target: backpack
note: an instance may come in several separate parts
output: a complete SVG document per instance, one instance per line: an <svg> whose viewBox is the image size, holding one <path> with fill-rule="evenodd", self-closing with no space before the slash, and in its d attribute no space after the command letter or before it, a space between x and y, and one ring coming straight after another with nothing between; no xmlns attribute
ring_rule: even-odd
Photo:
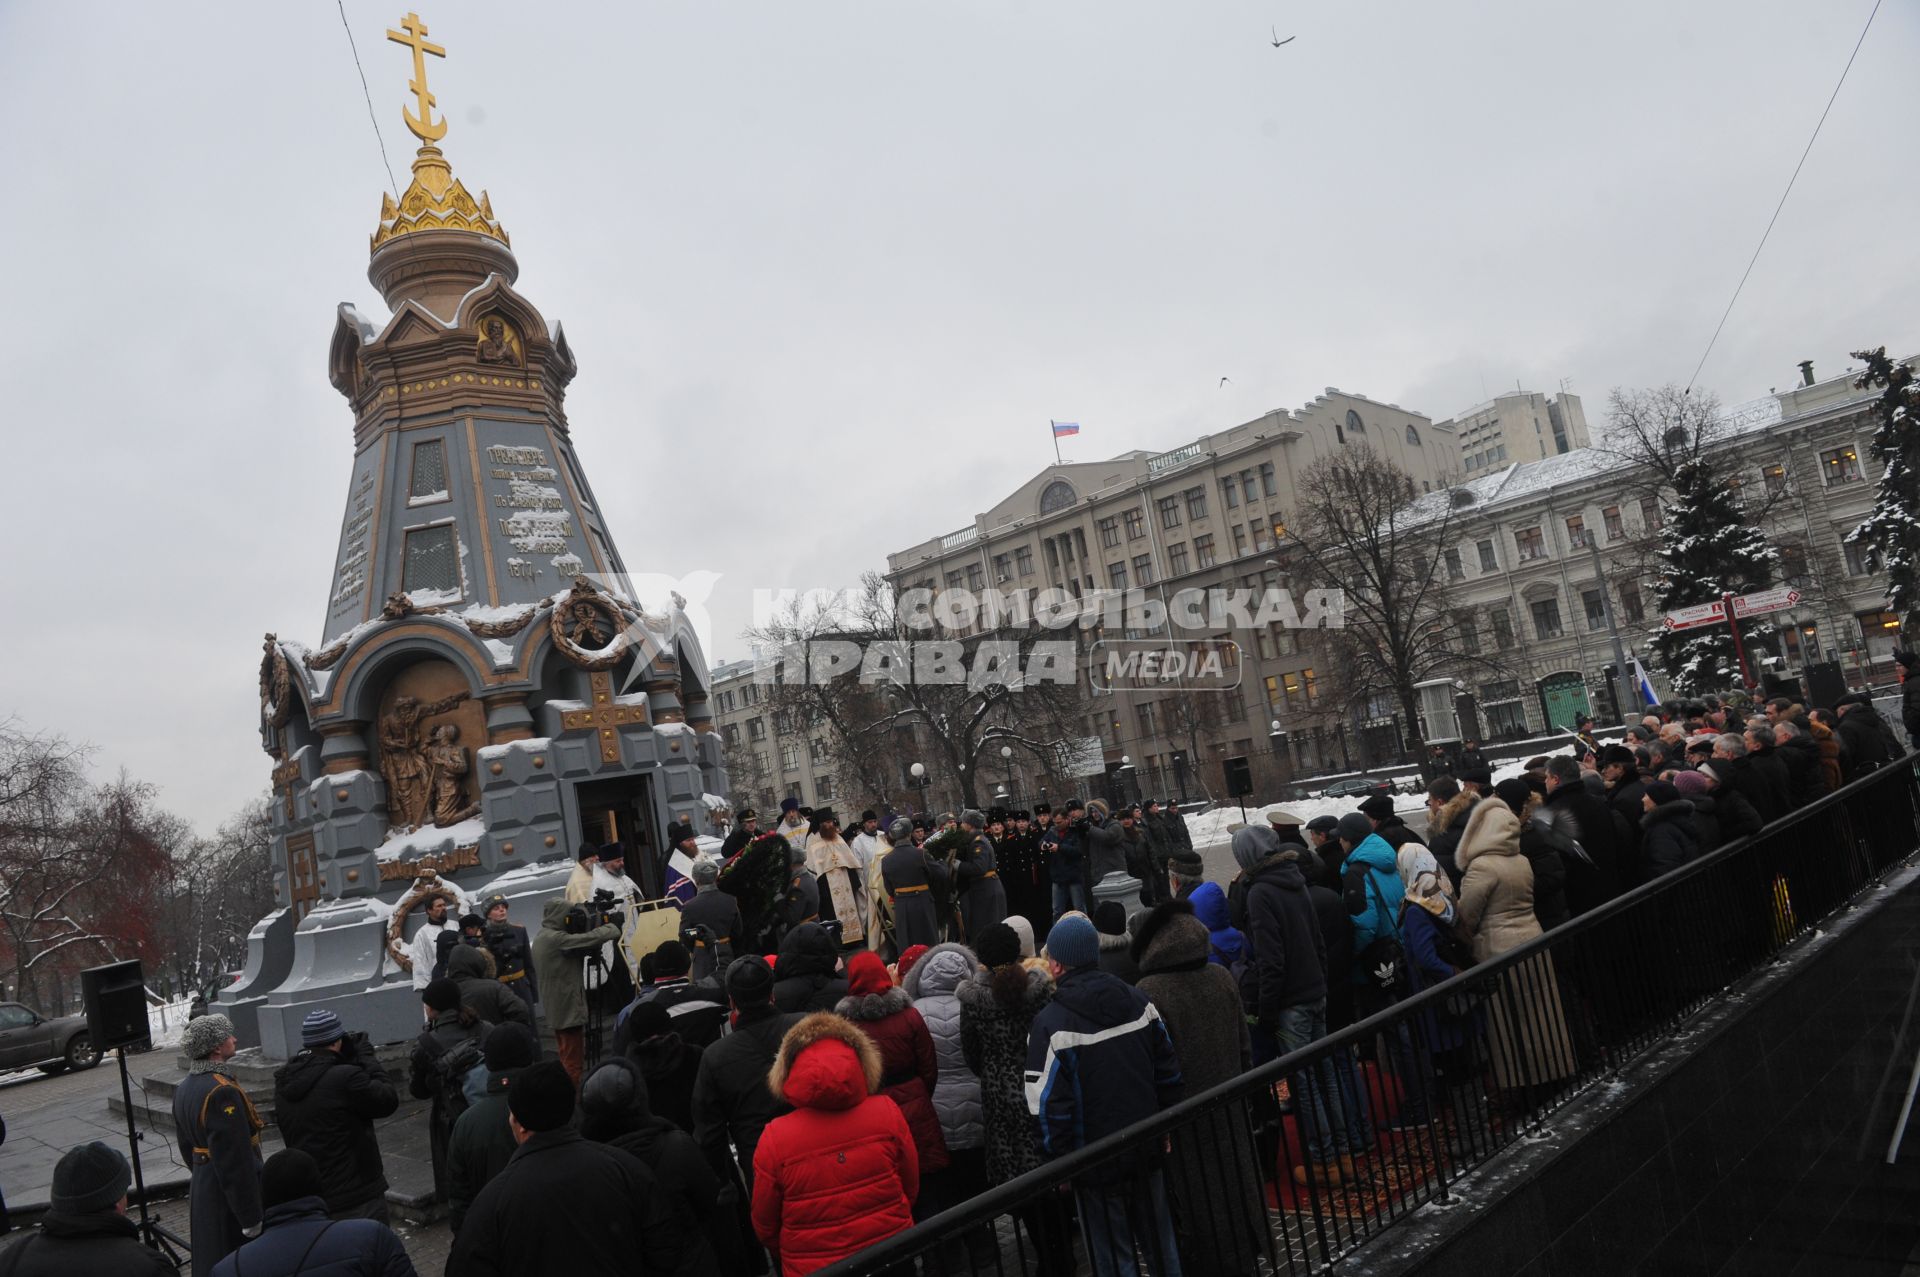
<svg viewBox="0 0 1920 1277"><path fill-rule="evenodd" d="M451 1047L442 1047L432 1060L431 1065L436 1097L449 1124L470 1106L472 1099L471 1076L477 1069L482 1075L481 1089L484 1093L484 1076L486 1069L482 1044L485 1033L465 1038Z"/></svg>

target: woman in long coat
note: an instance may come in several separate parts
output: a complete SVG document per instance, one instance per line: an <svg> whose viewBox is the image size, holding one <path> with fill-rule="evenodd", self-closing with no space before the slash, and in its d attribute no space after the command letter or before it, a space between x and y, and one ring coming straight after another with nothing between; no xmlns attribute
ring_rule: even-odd
<svg viewBox="0 0 1920 1277"><path fill-rule="evenodd" d="M1210 933L1188 900L1159 904L1143 921L1131 947L1141 973L1137 986L1160 1012L1179 1058L1186 1093L1193 1096L1240 1075L1252 1066L1251 1042L1238 986L1226 967L1210 960ZM1260 1195L1261 1179L1246 1109L1236 1104L1213 1110L1173 1137L1167 1180L1180 1209L1180 1244L1184 1271L1232 1277L1257 1273L1266 1216Z"/></svg>
<svg viewBox="0 0 1920 1277"><path fill-rule="evenodd" d="M1455 920L1460 933L1469 939L1476 964L1486 962L1543 934L1534 909L1532 869L1520 849L1520 821L1506 802L1482 802L1473 809L1455 855L1463 875ZM1514 1101L1524 1100L1526 1088L1542 1086L1574 1072L1575 1061L1550 955L1542 954L1506 972L1490 989L1489 1042L1495 1082Z"/></svg>

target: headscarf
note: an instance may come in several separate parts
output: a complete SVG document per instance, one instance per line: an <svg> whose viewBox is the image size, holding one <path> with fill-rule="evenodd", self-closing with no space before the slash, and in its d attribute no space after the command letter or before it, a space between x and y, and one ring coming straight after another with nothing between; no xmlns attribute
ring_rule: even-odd
<svg viewBox="0 0 1920 1277"><path fill-rule="evenodd" d="M1407 842L1399 849L1396 858L1406 897L1435 915L1444 923L1452 923L1455 907L1452 883L1428 848L1418 842Z"/></svg>

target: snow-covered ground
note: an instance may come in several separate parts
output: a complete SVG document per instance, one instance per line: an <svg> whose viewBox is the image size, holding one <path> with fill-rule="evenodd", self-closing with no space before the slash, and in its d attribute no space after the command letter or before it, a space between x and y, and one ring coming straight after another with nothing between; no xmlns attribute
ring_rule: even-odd
<svg viewBox="0 0 1920 1277"><path fill-rule="evenodd" d="M173 1002L149 1006L149 1019L151 1039L155 1048L177 1046L189 1017L190 999L184 998Z"/></svg>

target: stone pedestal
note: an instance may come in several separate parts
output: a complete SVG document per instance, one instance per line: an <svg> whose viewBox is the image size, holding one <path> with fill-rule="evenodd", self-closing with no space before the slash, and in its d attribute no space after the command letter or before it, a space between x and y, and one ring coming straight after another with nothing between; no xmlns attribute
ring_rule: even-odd
<svg viewBox="0 0 1920 1277"><path fill-rule="evenodd" d="M1140 901L1142 886L1140 880L1122 871L1117 870L1108 874L1092 886L1091 893L1092 902L1096 910L1103 901L1117 900L1126 908L1129 919L1138 913L1144 912L1146 908Z"/></svg>

